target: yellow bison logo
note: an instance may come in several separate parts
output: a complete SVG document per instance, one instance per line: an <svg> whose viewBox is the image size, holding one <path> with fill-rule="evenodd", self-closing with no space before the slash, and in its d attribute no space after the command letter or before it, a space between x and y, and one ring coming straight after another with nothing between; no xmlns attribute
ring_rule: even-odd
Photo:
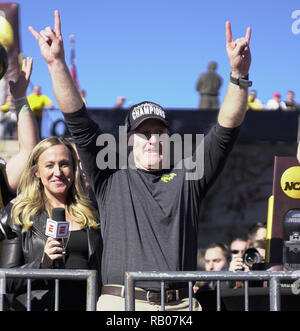
<svg viewBox="0 0 300 331"><path fill-rule="evenodd" d="M168 175L164 175L161 179L164 183L167 183L173 180L177 175L178 174L172 173Z"/></svg>

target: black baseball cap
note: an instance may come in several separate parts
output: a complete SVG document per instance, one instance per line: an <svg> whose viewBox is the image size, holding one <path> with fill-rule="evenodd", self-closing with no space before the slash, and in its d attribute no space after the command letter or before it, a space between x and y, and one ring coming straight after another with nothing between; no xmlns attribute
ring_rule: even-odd
<svg viewBox="0 0 300 331"><path fill-rule="evenodd" d="M149 119L155 119L161 121L166 127L170 127L167 119L167 115L164 109L159 105L155 103L148 101L144 101L142 102L134 105L130 108L126 117L125 124L127 131L127 132L135 130L140 124Z"/></svg>

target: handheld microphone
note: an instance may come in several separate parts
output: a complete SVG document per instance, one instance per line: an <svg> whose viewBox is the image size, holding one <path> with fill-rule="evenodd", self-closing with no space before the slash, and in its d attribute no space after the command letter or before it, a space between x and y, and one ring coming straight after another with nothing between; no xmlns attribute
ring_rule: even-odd
<svg viewBox="0 0 300 331"><path fill-rule="evenodd" d="M69 234L69 224L70 223L66 222L65 215L65 209L63 208L53 208L52 213L52 219L47 219L46 230L46 235L50 237L54 238L61 242L62 238L67 238ZM63 258L52 261L54 262L53 263L53 268L59 269L63 269L65 263Z"/></svg>

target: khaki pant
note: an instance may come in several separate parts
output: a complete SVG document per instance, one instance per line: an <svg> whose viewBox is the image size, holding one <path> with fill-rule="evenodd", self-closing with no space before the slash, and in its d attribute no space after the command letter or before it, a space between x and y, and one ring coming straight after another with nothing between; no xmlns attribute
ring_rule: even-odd
<svg viewBox="0 0 300 331"><path fill-rule="evenodd" d="M125 311L125 296L121 296L123 297L105 294L100 296L97 303L97 311ZM165 304L165 311L189 311L189 297L181 300L171 302ZM135 311L161 311L161 305L151 303L145 300L139 300L135 299ZM193 307L193 311L200 311L202 310L201 306L196 298L192 298Z"/></svg>

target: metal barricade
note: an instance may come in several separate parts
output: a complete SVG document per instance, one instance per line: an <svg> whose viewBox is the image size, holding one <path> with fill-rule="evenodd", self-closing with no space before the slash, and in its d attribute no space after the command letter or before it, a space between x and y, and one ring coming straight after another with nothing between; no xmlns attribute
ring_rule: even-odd
<svg viewBox="0 0 300 331"><path fill-rule="evenodd" d="M27 269L13 268L11 269L0 269L0 311L4 311L4 296L6 293L6 279L9 278L23 279L27 279L27 310L30 311L31 309L31 280L36 279L51 280L55 280L55 299L54 310L57 311L59 310L59 280L86 280L87 284L86 307L87 311L96 311L96 303L97 299L96 295L97 283L96 279L97 273L95 270L87 270L46 269ZM74 294L76 294L76 290L74 290Z"/></svg>
<svg viewBox="0 0 300 331"><path fill-rule="evenodd" d="M244 281L245 312L249 310L249 281L268 281L269 285L269 295L270 311L280 311L280 282L284 280L295 281L298 287L300 277L300 271L252 271L246 272L242 271L232 272L226 271L214 272L194 271L192 272L127 272L125 275L125 311L131 311L135 310L135 299L134 295L135 283L138 281L161 281L161 311L165 310L165 281L172 282L188 282L189 294L189 310L192 311L193 282L198 281L215 281L217 285L216 291L217 295L216 310L221 311L221 281ZM294 292L300 292L296 287Z"/></svg>

